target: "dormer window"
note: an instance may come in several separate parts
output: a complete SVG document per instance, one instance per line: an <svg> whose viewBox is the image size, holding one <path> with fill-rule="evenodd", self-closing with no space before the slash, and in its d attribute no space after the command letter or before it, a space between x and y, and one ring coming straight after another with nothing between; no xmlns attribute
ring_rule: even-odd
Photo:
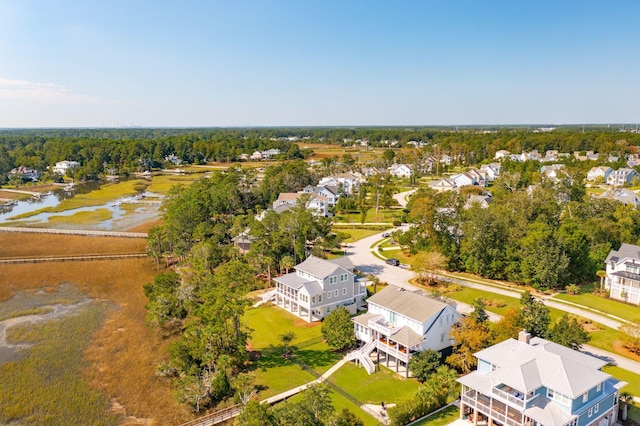
<svg viewBox="0 0 640 426"><path fill-rule="evenodd" d="M336 276L331 276L329 279L329 284L336 284L337 282L338 277Z"/></svg>

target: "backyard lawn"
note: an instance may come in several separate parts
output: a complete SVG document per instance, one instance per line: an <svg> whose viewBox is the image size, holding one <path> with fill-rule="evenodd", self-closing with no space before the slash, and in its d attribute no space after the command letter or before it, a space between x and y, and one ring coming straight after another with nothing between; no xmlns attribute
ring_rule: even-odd
<svg viewBox="0 0 640 426"><path fill-rule="evenodd" d="M264 349L270 346L276 346L280 344L279 336L292 330L296 336L291 343L292 346L314 339L317 344L322 340L321 333L321 324L317 322L310 324L288 312L278 307L272 305L259 307L247 310L244 317L244 321L253 331L251 341L254 350L259 350Z"/></svg>
<svg viewBox="0 0 640 426"><path fill-rule="evenodd" d="M405 379L382 365L378 371L370 375L364 369L350 363L345 365L327 379L334 384L351 395L362 403L379 404L384 401L386 403L395 403L409 399L416 393L419 387L419 383L414 379Z"/></svg>
<svg viewBox="0 0 640 426"><path fill-rule="evenodd" d="M384 231L378 228L380 227L371 227L367 228L363 227L358 228L349 226L334 226L331 231L338 233L346 234L349 236L343 241L346 243L351 243L378 233Z"/></svg>
<svg viewBox="0 0 640 426"><path fill-rule="evenodd" d="M439 412L428 417L414 424L414 426L445 426L455 421L459 418L459 414L460 410L457 406L452 405Z"/></svg>

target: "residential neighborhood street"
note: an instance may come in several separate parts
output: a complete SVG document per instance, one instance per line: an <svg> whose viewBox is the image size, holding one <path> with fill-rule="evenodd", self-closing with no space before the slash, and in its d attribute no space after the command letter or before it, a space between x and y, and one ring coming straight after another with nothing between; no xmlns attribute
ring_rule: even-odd
<svg viewBox="0 0 640 426"><path fill-rule="evenodd" d="M420 289L408 282L416 275L411 270L389 265L372 253L371 246L383 238L381 233L361 239L349 245L346 254L357 269L363 274L369 274L376 277L383 282L411 290ZM620 321L592 312L586 309L549 300L544 298L545 305L586 318L615 329L621 325ZM611 363L636 374L640 373L640 362L584 344L582 351L607 360ZM476 283L465 280L455 279L463 285L485 291L517 298L521 297L519 292ZM458 311L462 313L469 313L473 309L467 304L456 301ZM497 321L501 316L488 312L491 321ZM405 226L395 229L407 229Z"/></svg>

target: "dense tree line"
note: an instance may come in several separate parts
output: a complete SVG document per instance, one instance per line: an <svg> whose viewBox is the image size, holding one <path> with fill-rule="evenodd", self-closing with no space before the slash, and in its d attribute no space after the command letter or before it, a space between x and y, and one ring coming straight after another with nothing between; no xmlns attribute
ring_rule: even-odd
<svg viewBox="0 0 640 426"><path fill-rule="evenodd" d="M178 186L173 189L163 205L165 223L150 230L148 241L149 251L159 264L164 259L177 264L174 270L162 273L143 288L149 300L147 307L147 325L161 328L164 333L175 338L169 349L168 359L160 368L161 373L174 379L176 394L180 401L191 404L196 411L214 407L222 401L243 392L250 355L246 349L250 331L242 322L243 313L249 302L245 297L248 292L269 282L272 270L291 268L308 256L310 244L316 249L333 244L328 221L314 216L304 207L304 202L280 214L270 211L258 220L256 215L275 196L269 191L274 185L285 191L297 191L310 182L311 178L306 168L292 162L270 167L260 183L252 171L233 168L212 175L188 186ZM252 240L251 250L243 257L233 244L233 238L243 233Z"/></svg>
<svg viewBox="0 0 640 426"><path fill-rule="evenodd" d="M80 162L82 167L75 171L79 178L94 178L104 173L125 173L161 166L167 155L174 154L187 163L201 163L205 161L233 162L239 160L240 155L273 148L281 149L282 154L275 159L305 158L311 154L310 150L298 147L300 142L318 142L351 146L358 140L366 140L372 146L394 147L396 161L419 165L420 159L429 156L452 155L456 164L475 165L492 159L496 151L504 149L514 153L536 149L542 154L549 149L556 149L562 152L593 150L605 155L612 154L620 156L635 152L640 142L639 134L604 128L589 128L587 132L574 128L560 128L550 132L537 133L528 128L464 128L456 130L444 128L407 128L358 127L354 128L265 128L231 129L212 128L206 129L114 129L0 130L0 179L4 179L8 171L17 166L27 166L42 170L58 161L71 160ZM410 141L426 143L421 149L411 148ZM393 157L380 160L388 163Z"/></svg>
<svg viewBox="0 0 640 426"><path fill-rule="evenodd" d="M640 211L630 206L611 200L592 197L586 194L581 179L568 176L557 183L544 181L533 188L522 188L523 182L520 174L506 172L496 182L492 190L493 198L487 209L477 204L464 208L469 198L469 191L439 193L423 188L413 196L409 204L408 220L415 225L409 232L398 237L400 242L409 246L413 252L423 251L440 253L446 260L444 266L452 270L465 271L491 278L527 284L539 289L562 288L569 284L580 283L593 279L597 271L603 267L604 259L610 250L619 248L622 242L636 244L640 243Z"/></svg>

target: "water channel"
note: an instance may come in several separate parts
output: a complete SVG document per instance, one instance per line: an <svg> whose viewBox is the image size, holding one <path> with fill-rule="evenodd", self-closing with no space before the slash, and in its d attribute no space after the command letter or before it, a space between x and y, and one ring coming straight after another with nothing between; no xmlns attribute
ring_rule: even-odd
<svg viewBox="0 0 640 426"><path fill-rule="evenodd" d="M19 215L30 213L46 208L52 208L58 206L63 200L71 198L78 194L87 193L99 188L101 184L97 182L91 182L75 185L72 190L68 187L62 187L42 194L39 198L33 197L16 201L13 205L0 208L0 226L31 226L55 228L66 228L111 231L124 231L145 222L157 219L159 215L160 199L156 194L144 193L137 197L124 197L98 206L84 207L57 212L42 212L35 215L20 219L14 219ZM110 219L95 223L88 223L81 225L73 225L63 222L49 222L50 217L71 216L77 213L94 211L99 209L107 209L111 214Z"/></svg>

